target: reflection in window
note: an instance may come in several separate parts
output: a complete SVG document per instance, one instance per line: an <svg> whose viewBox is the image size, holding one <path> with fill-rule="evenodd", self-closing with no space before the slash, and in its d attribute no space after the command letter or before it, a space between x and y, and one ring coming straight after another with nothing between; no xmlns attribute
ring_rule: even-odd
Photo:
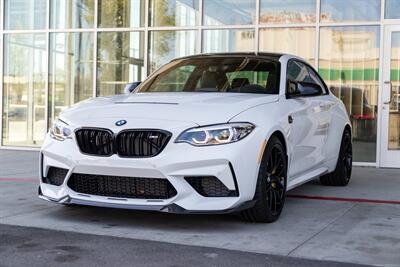
<svg viewBox="0 0 400 267"><path fill-rule="evenodd" d="M233 29L231 30L204 30L203 35L203 46L204 52L208 53L221 52L254 52L255 34L254 30L246 29Z"/></svg>
<svg viewBox="0 0 400 267"><path fill-rule="evenodd" d="M400 1L398 0L386 0L385 3L385 19L400 19Z"/></svg>
<svg viewBox="0 0 400 267"><path fill-rule="evenodd" d="M4 69L3 92L3 137L2 144L17 146L21 145L36 146L42 143L46 131L45 116L45 109L46 99L45 95L46 55L46 34L6 34L4 37Z"/></svg>
<svg viewBox="0 0 400 267"><path fill-rule="evenodd" d="M380 20L381 0L321 0L321 22L332 22L355 21L376 21Z"/></svg>
<svg viewBox="0 0 400 267"><path fill-rule="evenodd" d="M391 49L391 60L390 75L392 95L389 111L389 121L388 125L389 129L388 144L388 150L400 150L400 49L400 32L392 32Z"/></svg>
<svg viewBox="0 0 400 267"><path fill-rule="evenodd" d="M123 90L126 84L131 82L140 81L145 77L144 62L144 36L143 32L103 32L98 34L97 68L97 95L113 95L123 93Z"/></svg>
<svg viewBox="0 0 400 267"><path fill-rule="evenodd" d="M99 27L108 28L116 28L123 27L127 28L132 27L142 27L144 23L145 1L141 0L99 0L98 3L98 23Z"/></svg>
<svg viewBox="0 0 400 267"><path fill-rule="evenodd" d="M235 0L203 0L204 6L204 25L238 25L251 24L255 23L256 5L256 1L252 0L243 0L239 1Z"/></svg>
<svg viewBox="0 0 400 267"><path fill-rule="evenodd" d="M46 0L5 0L4 7L5 21L5 29L12 30L21 30L40 29L44 29L46 26Z"/></svg>
<svg viewBox="0 0 400 267"><path fill-rule="evenodd" d="M343 101L352 121L355 156L355 161L375 161L376 155L376 136L377 112L379 77L379 47L380 31L379 26L350 26L346 27L322 27L320 33L320 48L319 71L332 92Z"/></svg>
<svg viewBox="0 0 400 267"><path fill-rule="evenodd" d="M68 28L88 28L93 27L94 15L94 0L52 0L51 3L51 28L61 28L63 29Z"/></svg>
<svg viewBox="0 0 400 267"><path fill-rule="evenodd" d="M193 30L188 31L153 31L150 33L149 48L149 74L155 70L160 67L164 64L177 57L192 55L198 53L197 40L197 31Z"/></svg>
<svg viewBox="0 0 400 267"><path fill-rule="evenodd" d="M312 23L316 21L316 0L260 0L260 23L266 24L271 23L279 23L283 24L288 23Z"/></svg>
<svg viewBox="0 0 400 267"><path fill-rule="evenodd" d="M149 0L149 26L193 26L197 25L198 17L199 4L198 0Z"/></svg>
<svg viewBox="0 0 400 267"><path fill-rule="evenodd" d="M93 96L93 33L51 33L50 38L49 65L49 124L57 117L59 113L73 104L89 98Z"/></svg>
<svg viewBox="0 0 400 267"><path fill-rule="evenodd" d="M315 65L315 28L268 28L260 30L260 43L259 47L260 51L265 52L287 53L299 56L307 60L311 65Z"/></svg>

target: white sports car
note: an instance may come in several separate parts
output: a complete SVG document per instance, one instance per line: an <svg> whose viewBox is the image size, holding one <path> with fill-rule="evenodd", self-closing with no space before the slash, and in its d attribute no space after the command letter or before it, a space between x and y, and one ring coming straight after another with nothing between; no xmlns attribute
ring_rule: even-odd
<svg viewBox="0 0 400 267"><path fill-rule="evenodd" d="M286 192L312 179L320 177L321 183L327 185L344 186L349 182L352 166L352 148L351 125L345 107L341 101L333 95L316 71L306 62L298 57L282 54L234 54L197 55L173 60L148 77L144 82L132 84L124 94L108 97L100 97L83 102L61 113L51 128L42 147L40 164L41 176L39 194L41 198L63 204L76 204L181 213L221 213L240 212L245 219L257 222L272 222L278 218L284 205Z"/></svg>

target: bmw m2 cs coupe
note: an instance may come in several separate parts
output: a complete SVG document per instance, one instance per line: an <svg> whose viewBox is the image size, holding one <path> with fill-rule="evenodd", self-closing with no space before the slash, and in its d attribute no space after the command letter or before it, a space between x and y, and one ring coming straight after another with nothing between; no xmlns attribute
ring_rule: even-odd
<svg viewBox="0 0 400 267"><path fill-rule="evenodd" d="M140 84L136 83L123 94L109 97L99 97L80 103L61 113L51 128L42 147L40 164L41 176L39 194L42 199L64 204L75 204L180 213L223 213L240 212L244 219L256 222L273 222L279 217L283 208L287 191L318 177L323 185L343 186L349 183L352 167L352 139L351 126L345 107L341 101L333 95L319 75L306 61L294 56L282 54L208 54L187 57L174 60L160 68Z"/></svg>

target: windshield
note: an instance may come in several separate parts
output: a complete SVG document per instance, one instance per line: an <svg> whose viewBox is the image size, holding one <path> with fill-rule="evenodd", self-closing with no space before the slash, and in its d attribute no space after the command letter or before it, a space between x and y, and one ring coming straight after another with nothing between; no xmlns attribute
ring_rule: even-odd
<svg viewBox="0 0 400 267"><path fill-rule="evenodd" d="M264 59L258 59L243 57L207 57L205 58L191 58L174 61L164 66L142 84L136 92L217 92L240 93L279 94L279 62L274 60Z"/></svg>

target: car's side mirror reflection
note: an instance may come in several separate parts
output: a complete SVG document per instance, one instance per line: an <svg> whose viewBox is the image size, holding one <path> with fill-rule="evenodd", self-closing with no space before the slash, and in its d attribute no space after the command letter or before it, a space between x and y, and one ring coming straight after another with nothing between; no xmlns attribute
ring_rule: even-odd
<svg viewBox="0 0 400 267"><path fill-rule="evenodd" d="M292 98L306 96L314 96L322 94L323 91L321 87L317 84L306 82L301 82L288 80L287 85L287 92L286 94L288 98Z"/></svg>
<svg viewBox="0 0 400 267"><path fill-rule="evenodd" d="M135 82L126 84L125 88L124 89L124 93L128 94L133 92L141 83L141 81L139 81Z"/></svg>

